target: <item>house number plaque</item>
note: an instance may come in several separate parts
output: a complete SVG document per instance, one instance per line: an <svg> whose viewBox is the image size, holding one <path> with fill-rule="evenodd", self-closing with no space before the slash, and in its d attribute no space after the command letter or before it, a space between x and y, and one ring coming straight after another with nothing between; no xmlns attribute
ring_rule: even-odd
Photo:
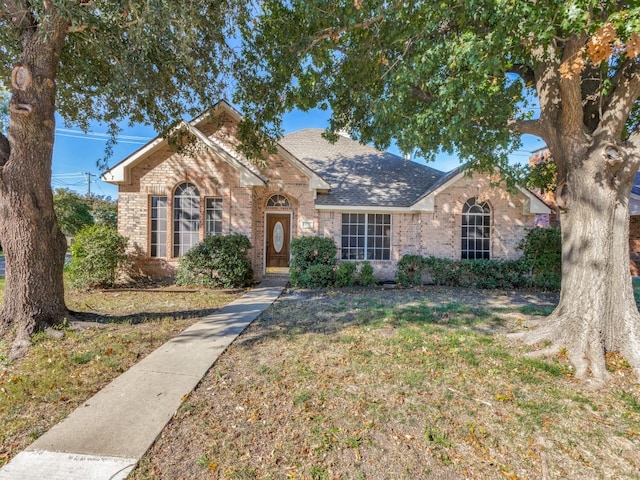
<svg viewBox="0 0 640 480"><path fill-rule="evenodd" d="M273 231L273 243L274 249L276 253L281 253L284 243L284 229L282 223L279 221L275 223Z"/></svg>

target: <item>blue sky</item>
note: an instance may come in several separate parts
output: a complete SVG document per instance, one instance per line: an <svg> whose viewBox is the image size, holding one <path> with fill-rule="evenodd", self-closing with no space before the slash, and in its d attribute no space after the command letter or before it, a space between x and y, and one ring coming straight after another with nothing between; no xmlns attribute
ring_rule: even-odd
<svg viewBox="0 0 640 480"><path fill-rule="evenodd" d="M88 178L91 178L91 194L107 196L117 199L117 187L100 180L100 171L97 166L98 159L103 158L107 138L106 127L95 126L90 134L84 134L76 128L64 126L63 122L58 118L53 155L52 182L53 188L67 188L86 195L88 188ZM157 136L152 127L141 125L124 128L109 163L112 166L142 147ZM294 111L284 118L283 126L286 134L305 128L327 128L328 112L317 110L309 112ZM514 153L511 158L513 162L525 163L533 150L544 147L544 143L536 137L524 136L522 149ZM443 171L448 171L459 165L458 158L443 154L428 165ZM399 154L399 152L389 149L394 153Z"/></svg>

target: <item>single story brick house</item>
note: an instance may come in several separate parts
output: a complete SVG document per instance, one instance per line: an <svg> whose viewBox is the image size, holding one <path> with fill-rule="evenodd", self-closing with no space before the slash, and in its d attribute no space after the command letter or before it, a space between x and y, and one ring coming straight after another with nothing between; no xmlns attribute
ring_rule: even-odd
<svg viewBox="0 0 640 480"><path fill-rule="evenodd" d="M466 175L458 169L442 172L342 136L333 144L322 138L322 129L306 129L285 136L279 141L276 153L268 155L262 163L252 163L239 152L236 133L241 114L227 103L222 101L201 116L180 126L197 138L197 148L189 153L176 153L163 138L157 138L116 165L102 176L105 181L118 185L118 232L128 237L143 258L146 272L155 277L172 275L181 255L207 235L243 233L251 240L250 256L257 281L267 274L288 272L290 239L298 236L313 235L333 238L337 244L339 261L370 261L379 280L394 279L398 259L408 253L452 258L484 258L509 259L519 257L516 247L529 228L535 225L536 216L548 214L551 209L530 191L520 187L515 195L502 188L491 187L492 178L485 174Z"/></svg>

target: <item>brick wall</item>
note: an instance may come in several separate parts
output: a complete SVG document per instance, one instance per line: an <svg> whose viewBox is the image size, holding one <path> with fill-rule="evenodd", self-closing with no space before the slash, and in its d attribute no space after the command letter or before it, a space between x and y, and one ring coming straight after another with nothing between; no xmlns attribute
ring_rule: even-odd
<svg viewBox="0 0 640 480"><path fill-rule="evenodd" d="M415 254L455 259L461 258L462 209L466 200L477 196L481 202L488 201L492 209L491 244L492 258L499 259L509 259L518 258L521 254L516 248L526 232L526 228L534 227L535 215L523 215L523 208L526 198L520 193L512 195L502 189L490 187L490 177L477 173L470 177L464 177L436 196L434 213L392 213L392 242L391 261L371 261L378 280L393 280L395 276L395 264L404 254ZM318 235L332 237L340 251L341 241L342 212L320 211L318 218Z"/></svg>
<svg viewBox="0 0 640 480"><path fill-rule="evenodd" d="M168 146L157 150L133 168L131 172L131 184L121 186L119 192L119 231L130 238L132 248L149 260L145 273L155 277L170 276L174 274L178 259L174 258L160 259L148 259L149 239L149 208L150 196L167 196L168 213L167 252L172 253L172 207L175 188L183 182L193 183L198 189L201 197L201 219L204 218L205 197L221 197L223 213L223 234L242 233L250 239L252 246L250 256L255 275L259 279L264 271L264 219L267 211L290 211L292 215L292 236L315 232L317 222L314 204L314 192L309 190L309 179L299 170L278 154L270 155L259 168L263 176L267 178L267 187L242 187L240 181L240 172L203 145L196 145L195 150L182 154L175 153ZM236 126L232 118L224 114L215 119L212 123L199 126L201 130L235 146L238 142L235 138ZM266 208L267 201L272 194L286 195L291 204L290 208ZM204 221L200 223L200 239L204 238Z"/></svg>

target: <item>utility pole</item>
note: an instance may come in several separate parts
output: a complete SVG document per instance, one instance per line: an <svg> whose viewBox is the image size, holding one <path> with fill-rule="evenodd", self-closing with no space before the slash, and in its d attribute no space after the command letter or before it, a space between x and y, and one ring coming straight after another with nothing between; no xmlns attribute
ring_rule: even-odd
<svg viewBox="0 0 640 480"><path fill-rule="evenodd" d="M91 197L91 177L96 175L94 175L89 172L85 172L85 173L87 180L87 198L90 199Z"/></svg>

